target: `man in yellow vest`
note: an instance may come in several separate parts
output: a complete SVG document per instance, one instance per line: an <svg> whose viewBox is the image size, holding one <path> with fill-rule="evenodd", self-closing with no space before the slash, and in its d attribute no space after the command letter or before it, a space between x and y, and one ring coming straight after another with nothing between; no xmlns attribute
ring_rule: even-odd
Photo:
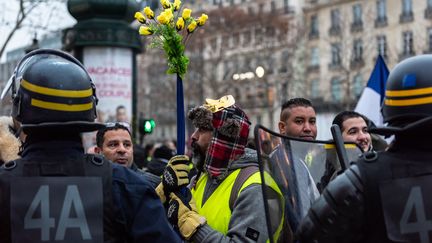
<svg viewBox="0 0 432 243"><path fill-rule="evenodd" d="M168 211L168 217L173 224L178 226L180 232L185 239L197 242L266 242L272 240L276 241L282 229L282 222L284 206L280 190L271 177L266 175L266 183L269 194L276 195L277 200L270 210L270 214L277 212L279 217L271 219L272 224L270 228L271 236L267 227L261 183L261 178L259 170L256 151L246 148L249 133L250 123L246 114L236 105L233 97L229 95L217 100L206 99L206 103L202 106L196 107L189 112L188 117L196 128L192 135L193 161L199 171L196 180L193 180L191 192L171 193Z"/></svg>

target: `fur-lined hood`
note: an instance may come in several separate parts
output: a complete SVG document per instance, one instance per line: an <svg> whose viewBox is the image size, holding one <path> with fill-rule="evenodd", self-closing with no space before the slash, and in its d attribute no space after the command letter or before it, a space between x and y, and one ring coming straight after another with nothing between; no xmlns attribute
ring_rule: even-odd
<svg viewBox="0 0 432 243"><path fill-rule="evenodd" d="M19 157L18 153L21 145L21 143L18 138L17 138L10 132L9 127L9 126L13 126L13 122L11 117L2 116L1 118L0 116L0 162L6 162L20 158Z"/></svg>

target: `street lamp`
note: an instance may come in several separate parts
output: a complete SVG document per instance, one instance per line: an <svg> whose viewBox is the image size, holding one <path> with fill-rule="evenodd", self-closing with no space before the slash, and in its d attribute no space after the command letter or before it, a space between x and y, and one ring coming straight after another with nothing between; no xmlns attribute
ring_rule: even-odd
<svg viewBox="0 0 432 243"><path fill-rule="evenodd" d="M258 78L262 78L264 76L265 72L264 68L262 66L258 66L255 71L255 75L256 74Z"/></svg>

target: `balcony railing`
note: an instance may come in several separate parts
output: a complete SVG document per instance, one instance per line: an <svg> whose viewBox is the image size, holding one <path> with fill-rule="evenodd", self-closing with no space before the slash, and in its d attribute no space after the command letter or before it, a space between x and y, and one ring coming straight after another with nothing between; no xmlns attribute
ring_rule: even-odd
<svg viewBox="0 0 432 243"><path fill-rule="evenodd" d="M358 22L353 22L351 25L351 32L358 32L363 31L363 22L361 21L356 21Z"/></svg>
<svg viewBox="0 0 432 243"><path fill-rule="evenodd" d="M340 35L341 33L341 28L338 26L332 26L329 30L329 35L332 36Z"/></svg>
<svg viewBox="0 0 432 243"><path fill-rule="evenodd" d="M309 38L310 40L314 39L318 39L319 37L319 32L317 31L311 31L309 34Z"/></svg>
<svg viewBox="0 0 432 243"><path fill-rule="evenodd" d="M350 68L353 69L359 68L363 67L365 63L363 57L357 57L350 61Z"/></svg>
<svg viewBox="0 0 432 243"><path fill-rule="evenodd" d="M384 17L378 17L375 21L375 26L376 28L383 27L387 26L388 24L387 20L387 16L382 16Z"/></svg>
<svg viewBox="0 0 432 243"><path fill-rule="evenodd" d="M405 12L401 14L399 20L400 23L404 23L411 22L415 19L414 18L413 12Z"/></svg>

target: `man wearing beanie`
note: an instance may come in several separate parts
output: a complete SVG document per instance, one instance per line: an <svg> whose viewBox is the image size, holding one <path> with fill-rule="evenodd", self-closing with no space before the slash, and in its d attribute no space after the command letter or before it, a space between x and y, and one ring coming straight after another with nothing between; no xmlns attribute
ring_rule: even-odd
<svg viewBox="0 0 432 243"><path fill-rule="evenodd" d="M171 193L168 211L168 217L173 224L178 226L180 232L186 240L197 242L266 242L271 237L276 241L280 234L282 226L283 207L283 200L279 200L281 196L281 192L271 177L266 178L267 190L276 198L274 206L269 209L279 212L280 218L272 220L271 236L268 232L262 192L261 181L256 151L246 148L250 126L249 119L242 109L237 106L232 95L227 95L218 100L207 99L205 104L191 110L188 115L196 129L192 136L192 160L199 172L192 184L191 195L189 191L181 193Z"/></svg>

